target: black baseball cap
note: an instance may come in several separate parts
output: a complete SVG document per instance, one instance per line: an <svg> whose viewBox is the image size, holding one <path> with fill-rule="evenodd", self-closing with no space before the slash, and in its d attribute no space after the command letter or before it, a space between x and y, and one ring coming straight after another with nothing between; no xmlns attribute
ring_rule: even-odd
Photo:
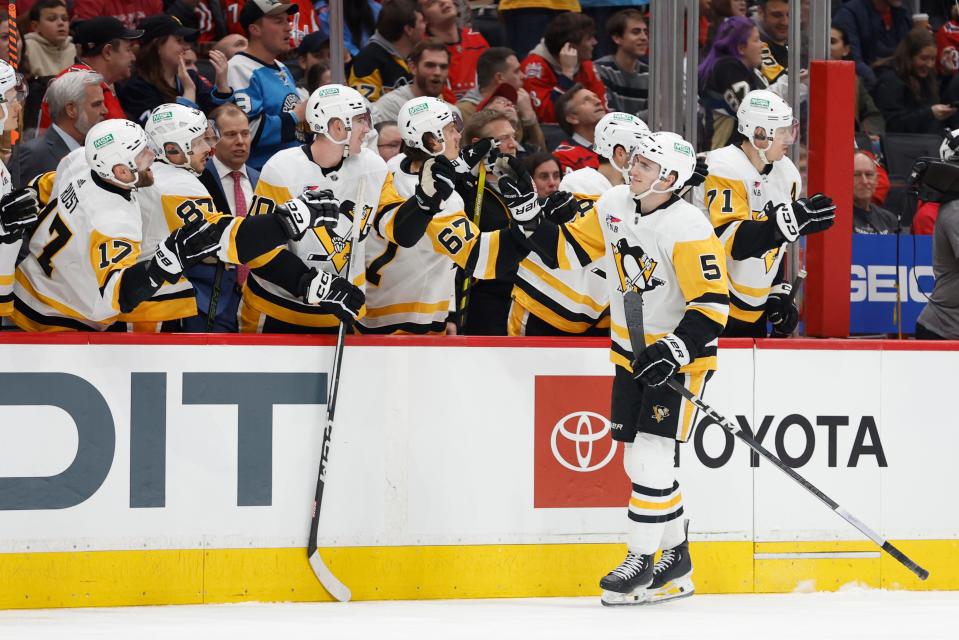
<svg viewBox="0 0 959 640"><path fill-rule="evenodd" d="M247 0L244 5L240 13L239 20L242 26L246 29L254 22L264 16L269 15L278 15L282 13L291 14L296 14L299 10L299 6L293 3L283 2L280 0Z"/></svg>
<svg viewBox="0 0 959 640"><path fill-rule="evenodd" d="M138 39L143 36L144 31L128 29L118 18L110 16L100 16L77 22L74 26L74 42L84 51L94 51L99 47L119 39L130 40Z"/></svg>
<svg viewBox="0 0 959 640"><path fill-rule="evenodd" d="M321 31L314 31L303 37L296 50L297 55L302 56L311 53L319 53L329 41L329 37Z"/></svg>
<svg viewBox="0 0 959 640"><path fill-rule="evenodd" d="M199 35L199 29L185 27L176 17L165 14L159 14L148 16L141 19L137 26L144 32L141 38L141 44L146 44L158 38L172 35L179 36L188 41L195 41Z"/></svg>

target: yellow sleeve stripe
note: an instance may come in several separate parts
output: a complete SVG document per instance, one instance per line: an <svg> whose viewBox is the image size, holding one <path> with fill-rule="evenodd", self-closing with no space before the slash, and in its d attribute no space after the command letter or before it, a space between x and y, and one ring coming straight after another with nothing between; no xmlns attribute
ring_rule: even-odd
<svg viewBox="0 0 959 640"><path fill-rule="evenodd" d="M545 269L531 260L525 259L521 264L521 268L525 268L543 281L553 289L557 291L570 300L582 305L588 306L596 312L600 313L606 309L607 305L598 303L588 296L579 293L551 274Z"/></svg>
<svg viewBox="0 0 959 640"><path fill-rule="evenodd" d="M721 326L727 325L728 310L728 306L723 305L723 309L718 309L719 305L712 305L708 306L700 304L693 305L689 305L687 309L695 310Z"/></svg>
<svg viewBox="0 0 959 640"><path fill-rule="evenodd" d="M0 275L0 286L8 286L13 284L14 278L13 274L8 275Z"/></svg>
<svg viewBox="0 0 959 640"><path fill-rule="evenodd" d="M399 303L368 310L366 315L370 318L381 317L396 314L406 313L421 314L432 314L438 311L448 311L450 302L448 298L439 302L431 303L423 303L419 302L411 303Z"/></svg>
<svg viewBox="0 0 959 640"><path fill-rule="evenodd" d="M240 218L231 222L228 232L221 237L221 252L225 252L225 261L231 264L239 264L240 262L236 246L236 237L239 229L242 224L244 219Z"/></svg>
<svg viewBox="0 0 959 640"><path fill-rule="evenodd" d="M247 265L250 269L255 269L267 264L286 247L276 247L270 251L249 261Z"/></svg>
<svg viewBox="0 0 959 640"><path fill-rule="evenodd" d="M704 205L708 210L710 219L714 229L735 220L749 220L751 216L750 206L745 184L740 180L708 175L704 185Z"/></svg>
<svg viewBox="0 0 959 640"><path fill-rule="evenodd" d="M486 260L486 267L481 278L488 279L494 279L496 276L496 270L499 252L500 235L497 231L493 233L485 234L481 235L481 245L485 246Z"/></svg>
<svg viewBox="0 0 959 640"><path fill-rule="evenodd" d="M606 251L605 240L598 216L597 210L593 208L586 214L571 222L564 225L565 229L569 231L575 241L587 254L592 262L604 256ZM581 265L577 264L577 268Z"/></svg>
<svg viewBox="0 0 959 640"><path fill-rule="evenodd" d="M730 280L730 286L731 290L744 295L756 298L763 298L767 297L771 288L770 286L762 287L752 287L738 283L731 279Z"/></svg>

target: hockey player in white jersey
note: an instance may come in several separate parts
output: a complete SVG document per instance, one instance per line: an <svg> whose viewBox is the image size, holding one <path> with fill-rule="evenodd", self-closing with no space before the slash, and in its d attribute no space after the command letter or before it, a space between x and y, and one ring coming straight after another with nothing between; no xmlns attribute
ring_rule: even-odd
<svg viewBox="0 0 959 640"><path fill-rule="evenodd" d="M329 84L315 90L306 104L306 120L315 137L313 143L280 151L267 161L262 170L250 210L251 215L269 213L278 205L309 190L329 190L341 205L339 218L336 226L319 228L288 244L289 251L280 252L264 265L252 270L243 288L240 311L240 332L315 333L334 333L340 320L322 309L307 305L270 281L275 270L284 268L284 262L294 255L311 267L330 275L344 277L348 271L350 281L361 290L365 287L365 241L388 174L385 162L373 151L363 148L363 140L371 128L368 102L354 89L338 84Z"/></svg>
<svg viewBox="0 0 959 640"><path fill-rule="evenodd" d="M163 282L177 281L185 267L206 255L215 253L218 247L216 228L202 222L179 229L161 242L149 259L138 263L142 233L137 188L152 184L151 168L155 155L143 130L135 123L124 120L109 120L91 127L83 152L90 170L86 172L73 171L68 179L60 183L56 204L38 224L30 240L30 251L16 271L14 320L21 329L32 331L106 330L121 312L128 312L153 294ZM61 163L74 163L75 159L66 157Z"/></svg>
<svg viewBox="0 0 959 640"><path fill-rule="evenodd" d="M599 267L573 271L550 269L533 253L520 264L513 292L508 328L509 335L604 335L609 326L609 304L604 274ZM628 182L628 160L638 135L648 133L649 129L642 120L628 113L610 111L596 124L594 149L601 159L599 169L587 167L565 174L559 186L560 191L572 194L578 201L585 201L585 207L559 207L558 211L569 211L575 216L592 215L592 204L613 187ZM560 224L569 220L552 220Z"/></svg>
<svg viewBox="0 0 959 640"><path fill-rule="evenodd" d="M229 265L246 264L254 268L271 260L287 242L304 233L303 224L311 227L335 224L338 218L338 203L327 194L308 192L300 200L292 199L275 207L270 216L241 218L225 215L217 211L211 197L199 178L216 140L205 114L198 110L174 102L156 107L147 118L146 130L157 150L158 160L153 166L154 184L139 191L143 225L142 253L148 256L165 237L188 222L203 219L217 226L224 235L222 262ZM187 274L177 282L164 284L151 298L119 318L140 330L155 331L160 329L159 324L194 317L198 312L196 294ZM335 302L316 299L306 300L311 281L320 276L298 260L283 261L287 267L271 274L275 283L307 304L314 304L328 312L339 310ZM353 287L344 281L327 292L338 289L352 291ZM351 316L358 312L359 304L352 309L346 308L340 311ZM360 293L354 290L349 298L358 299ZM216 257L210 256L206 260L216 263ZM209 303L209 292L204 301Z"/></svg>
<svg viewBox="0 0 959 640"><path fill-rule="evenodd" d="M615 364L611 418L613 439L626 443L624 463L633 487L628 509L627 556L619 566L601 580L603 604L633 604L656 602L692 594L692 567L683 521L683 501L673 464L675 443L689 439L697 420L696 408L664 384L671 377L700 397L716 364L716 347L728 314L728 291L722 247L702 213L675 194L692 177L696 162L692 146L674 133L662 132L640 137L631 157L630 184L613 187L596 202L596 215L585 216L559 227L538 217L531 188L519 187L527 198L509 197L514 218L525 226L532 246L547 264L571 268L602 264L606 272L611 314L612 360ZM645 345L631 345L622 296L629 290L643 291L645 302ZM654 565L654 554L662 548L663 554Z"/></svg>
<svg viewBox="0 0 959 640"><path fill-rule="evenodd" d="M13 288L15 267L24 231L33 227L38 218L38 203L36 193L30 190L22 190L14 191L10 174L5 165L0 162L0 318L11 315L14 306L13 299ZM12 131L17 125L21 108L22 78L7 62L0 60L0 131Z"/></svg>
<svg viewBox="0 0 959 640"><path fill-rule="evenodd" d="M769 90L755 90L746 95L737 111L738 131L731 144L707 154L708 175L703 185L695 189L693 202L706 213L725 249L730 288L730 315L724 336L767 337L767 319L779 334L791 334L799 321L799 312L789 296L791 285L786 281L783 260L787 245L800 237L828 229L835 220L835 207L830 198L822 194L800 199L802 186L800 173L786 154L789 145L795 141L797 123L788 104Z"/></svg>

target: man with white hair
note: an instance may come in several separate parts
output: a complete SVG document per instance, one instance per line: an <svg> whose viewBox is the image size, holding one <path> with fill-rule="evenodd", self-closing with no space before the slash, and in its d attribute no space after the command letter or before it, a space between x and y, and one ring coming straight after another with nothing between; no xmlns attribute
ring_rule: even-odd
<svg viewBox="0 0 959 640"><path fill-rule="evenodd" d="M55 170L60 160L73 150L83 146L87 132L92 126L104 120L108 114L101 85L103 78L100 74L90 71L77 71L62 75L50 83L45 96L53 122L44 135L16 146L9 164L15 188L21 188L38 175Z"/></svg>

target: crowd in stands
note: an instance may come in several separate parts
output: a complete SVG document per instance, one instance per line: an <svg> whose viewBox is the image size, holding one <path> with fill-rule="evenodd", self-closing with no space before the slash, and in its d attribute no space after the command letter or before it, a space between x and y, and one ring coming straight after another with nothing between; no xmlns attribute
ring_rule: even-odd
<svg viewBox="0 0 959 640"><path fill-rule="evenodd" d="M85 143L86 133L102 120L124 118L143 124L157 104L176 103L202 111L215 123L219 137L201 178L222 210L246 214L260 171L274 155L309 140L304 114L310 94L331 82L328 0L30 0L18 3L23 106L17 130L4 134L2 149L15 188L25 187ZM504 149L515 149L543 197L555 192L563 175L586 166L599 169L602 159L594 149L596 125L608 111L626 112L644 120L648 117L650 24L648 0L489 0L348 0L343 2L345 82L370 102L373 130L368 142L389 162L405 148L397 124L402 106L414 98L433 97L445 101L464 126L463 145L491 136ZM940 136L959 125L959 2L927 0L918 16L901 0L833 0L829 58L856 63L855 232L892 234L909 225L885 198L903 185L891 184L883 159L885 136L907 133ZM747 92L763 88L785 97L790 80L802 83L801 95L806 98L807 71L789 69L789 0L700 0L699 57L699 150L703 152L728 145L736 134L736 111ZM8 60L9 19L0 15L0 58ZM916 231L932 233L935 211ZM242 269L232 276L242 285Z"/></svg>

